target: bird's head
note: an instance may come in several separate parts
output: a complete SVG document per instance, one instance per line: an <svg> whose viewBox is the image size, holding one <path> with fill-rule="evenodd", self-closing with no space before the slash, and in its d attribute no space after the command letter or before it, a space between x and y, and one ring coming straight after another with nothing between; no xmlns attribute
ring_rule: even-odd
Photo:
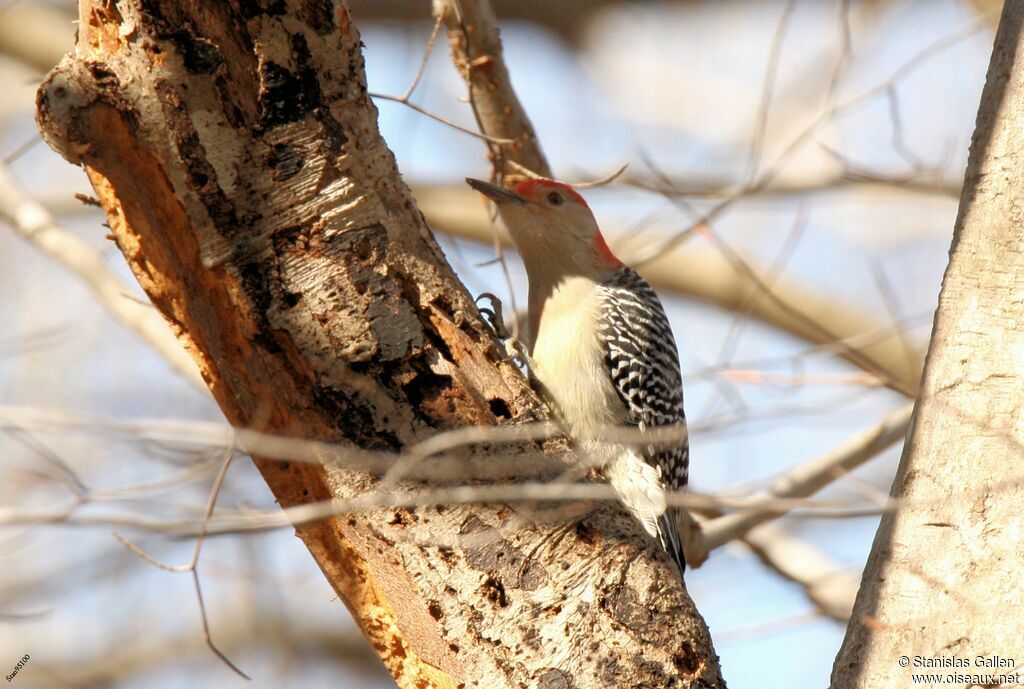
<svg viewBox="0 0 1024 689"><path fill-rule="evenodd" d="M529 179L509 188L467 177L468 184L494 202L528 269L541 262L561 265L565 270L597 277L615 271L623 265L608 248L592 212L581 195L568 185L548 179Z"/></svg>

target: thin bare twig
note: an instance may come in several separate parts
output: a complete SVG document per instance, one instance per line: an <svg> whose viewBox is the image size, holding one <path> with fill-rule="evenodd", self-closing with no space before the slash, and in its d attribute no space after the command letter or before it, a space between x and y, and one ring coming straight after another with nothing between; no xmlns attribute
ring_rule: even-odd
<svg viewBox="0 0 1024 689"><path fill-rule="evenodd" d="M797 0L787 0L777 27L773 40L768 59L765 77L763 81L761 99L758 110L755 128L750 147L747 178L748 185L756 179L762 155L767 129L772 96L776 82L779 64L781 60L782 50Z"/></svg>
<svg viewBox="0 0 1024 689"><path fill-rule="evenodd" d="M796 150L810 139L826 123L844 115L883 94L922 65L956 44L988 26L988 17L979 19L963 28L937 40L905 62L892 73L888 79L876 86L868 89L841 104L828 106L817 118L790 140L781 153L756 180L740 186L687 227L662 241L652 249L644 260L649 260L667 251L692 236L694 229L709 224L736 202L759 194L773 182L786 162ZM669 189L672 195L679 196L678 190Z"/></svg>
<svg viewBox="0 0 1024 689"><path fill-rule="evenodd" d="M564 182L569 186L574 188L583 189L594 188L607 185L622 175L629 166L629 163L625 163L610 174L604 177L582 182L570 183ZM510 160L505 162L508 167L512 168L526 177L532 179L549 179L551 178L532 170L514 160Z"/></svg>
<svg viewBox="0 0 1024 689"><path fill-rule="evenodd" d="M432 53L443 24L443 16L436 17L436 19L418 68L412 81L400 100L404 101L408 101L420 82Z"/></svg>
<svg viewBox="0 0 1024 689"><path fill-rule="evenodd" d="M0 507L0 526L55 524L88 527L94 526L129 528L186 538L258 532L302 525L336 516L382 509L487 504L602 502L619 502L615 488L603 483L577 483L521 482L511 483L434 487L417 490L394 490L368 491L357 496L303 504L278 510L249 510L212 519L204 527L202 520L182 519L170 520L123 514L75 514L84 503L76 501L60 508L26 509ZM881 507L805 498L765 497L748 498L711 496L693 492L666 492L666 504L698 511L731 510L756 510L766 520L789 513L791 518L848 519L876 516L896 509L897 500Z"/></svg>
<svg viewBox="0 0 1024 689"><path fill-rule="evenodd" d="M838 354L842 352L832 343L822 343L791 354L752 359L733 363L731 368L723 369L717 366L707 366L688 373L687 377L688 381L704 380L739 369L758 370L780 364L791 363L795 366L800 360L818 354ZM891 326L883 326L871 331L858 334L844 339L843 345L858 348L867 347L895 336L893 332L907 327L912 323L922 324L931 323L931 313L911 318L906 318Z"/></svg>
<svg viewBox="0 0 1024 689"><path fill-rule="evenodd" d="M53 468L56 473L56 478L61 484L65 485L76 498L83 499L90 494L89 489L81 477L62 458L24 429L11 428L6 430L7 435L31 450Z"/></svg>
<svg viewBox="0 0 1024 689"><path fill-rule="evenodd" d="M751 314L765 297L764 291L751 292L747 297L746 303L741 305L735 312L721 347L718 358L720 368L726 368L732 358L739 343L746 324ZM768 268L765 277L765 282L770 285L781 272L803 234L803 230L806 225L805 205L801 203L790 230L776 258ZM723 376L727 380L731 379L727 376Z"/></svg>
<svg viewBox="0 0 1024 689"><path fill-rule="evenodd" d="M42 138L37 134L32 137L17 147L3 158L2 164L6 166L11 165L27 153L38 144L42 142Z"/></svg>
<svg viewBox="0 0 1024 689"><path fill-rule="evenodd" d="M235 443L233 439L226 450L219 470L212 486L192 556L188 564L180 566L171 566L157 560L143 551L120 534L114 534L130 551L148 563L166 571L174 573L191 573L198 603L205 642L209 649L234 672L245 679L252 679L228 658L213 641L210 628L198 570L198 565L202 547L206 539L208 528L226 475L235 453Z"/></svg>
<svg viewBox="0 0 1024 689"><path fill-rule="evenodd" d="M404 97L400 97L384 94L374 92L370 92L369 95L373 98L399 103L411 109L451 128L476 138L495 144L511 144L514 140L490 136L473 130L458 124L453 121L438 114L432 112L416 104L411 102Z"/></svg>
<svg viewBox="0 0 1024 689"><path fill-rule="evenodd" d="M822 339L839 343L842 339L798 308L782 299L774 291L752 268L749 264L709 227L701 226L702 234L708 237L738 271L744 273L760 290L767 299L810 330L819 332ZM917 391L916 382L891 377L888 372L868 355L855 348L839 345L845 358L886 382L887 386L911 398L915 398Z"/></svg>
<svg viewBox="0 0 1024 689"><path fill-rule="evenodd" d="M463 77L468 89L468 99L480 132L489 136L511 139L512 143L502 144L490 143L489 150L495 178L500 181L511 171L510 160L545 177L552 177L550 167L542 151L534 129L512 86L501 48L499 34L489 1L461 2L457 0L433 0L434 15L443 21L448 29L453 62Z"/></svg>
<svg viewBox="0 0 1024 689"><path fill-rule="evenodd" d="M887 278L881 264L877 261L873 261L873 274L877 285L892 323L897 326L903 320L892 286ZM894 329L897 334L904 353L905 359L909 366L914 358L914 348L908 339L907 334L903 328L895 327Z"/></svg>
<svg viewBox="0 0 1024 689"><path fill-rule="evenodd" d="M417 70L411 82L402 96L396 96L373 92L367 94L372 98L394 102L407 106L415 111L456 130L476 138L495 144L511 144L514 140L495 137L462 126L449 119L428 110L414 103L410 99L421 80L443 24L444 18L442 13L436 20Z"/></svg>
<svg viewBox="0 0 1024 689"><path fill-rule="evenodd" d="M718 370L718 375L732 381L757 385L773 385L804 386L808 385L831 386L851 385L858 386L875 387L885 384L882 380L870 374L862 373L808 374L788 374L767 372L754 369L723 368Z"/></svg>
<svg viewBox="0 0 1024 689"><path fill-rule="evenodd" d="M850 17L850 11L851 5L850 0L839 0L838 5L839 15L840 53L831 76L825 99L826 107L831 104L842 77L852 58L852 33Z"/></svg>

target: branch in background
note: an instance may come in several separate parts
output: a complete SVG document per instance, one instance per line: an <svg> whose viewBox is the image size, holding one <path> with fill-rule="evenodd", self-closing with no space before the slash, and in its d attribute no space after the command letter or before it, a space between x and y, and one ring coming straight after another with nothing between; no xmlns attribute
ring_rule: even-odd
<svg viewBox="0 0 1024 689"><path fill-rule="evenodd" d="M957 198L960 190L959 183L926 178L919 174L907 175L889 175L857 167L846 161L842 161L845 168L838 174L831 176L818 175L814 180L775 180L750 192L745 198L763 198L800 196L853 189L874 190L890 190L903 193ZM669 186L643 175L627 175L623 179L623 183L644 190L664 195L706 198L722 198L730 196L738 184L737 180L728 178L672 177Z"/></svg>
<svg viewBox="0 0 1024 689"><path fill-rule="evenodd" d="M0 219L8 222L17 234L69 270L89 288L99 303L115 318L153 348L183 377L204 393L208 390L192 358L177 339L163 316L149 304L141 303L130 296L132 290L113 274L102 255L69 231L59 226L47 210L24 193L4 165L0 162Z"/></svg>
<svg viewBox="0 0 1024 689"><path fill-rule="evenodd" d="M325 516L386 506L407 507L423 504L511 501L557 502L561 500L603 500L614 498L614 492L601 483L579 482L580 476L564 473L587 459L577 456L514 452L517 444L560 437L560 431L549 424L524 424L496 427L467 427L438 433L398 454L363 450L348 445L268 434L207 422L159 419L126 420L32 408L0 406L0 430L29 436L60 435L75 432L128 442L137 447L165 448L169 443L196 463L195 454L221 453L236 440L251 454L264 458L336 466L380 477L410 459L420 463L409 468L409 477L441 489L435 491L421 484L400 490L381 483L350 500L328 500L285 509L292 523L312 521ZM876 514L891 507L886 499L872 500L877 507L866 510L857 505L792 498L765 498L761 496L714 496L689 491L666 495L671 504L690 507L705 515L715 511L756 509L784 514L796 509L807 509L822 517L839 518ZM74 489L72 510L86 503L139 499L198 477L211 466L191 465L186 471L154 482L105 490ZM614 426L593 435L594 440L641 445L679 442L686 430L667 427L644 431ZM230 516L209 533L275 528L289 523L280 511L231 513L222 507L221 514ZM28 522L47 513L49 521L61 521L68 509L37 512L31 518L13 508L2 511L5 523ZM200 521L165 525L164 532L204 534ZM159 530L158 520L141 527ZM508 480L519 481L519 486L509 485Z"/></svg>
<svg viewBox="0 0 1024 689"><path fill-rule="evenodd" d="M763 499L769 503L778 499L807 498L903 439L906 435L913 412L913 404L909 404L898 411L890 414L876 427L849 440L844 444L813 461L800 465L777 479L765 493ZM693 552L687 551L687 560L697 565L705 560L709 552L722 545L743 536L759 525L783 515L779 509L760 509L756 507L722 516L705 523L692 544Z"/></svg>
<svg viewBox="0 0 1024 689"><path fill-rule="evenodd" d="M879 331L878 318L859 311L813 289L781 276L773 280L772 291L776 299L751 299L763 291L758 282L734 266L718 252L700 251L681 246L646 263L640 271L649 282L660 290L674 292L710 303L729 311L739 311L745 307L749 307L748 315L812 343L832 346L837 342L854 342L865 333ZM486 207L474 202L472 190L446 187L421 187L416 190L417 202L432 226L453 236L489 244L493 239L493 231ZM898 333L855 347L861 358L867 358L887 377L916 387L923 359L923 352L913 352L909 359ZM795 307L805 318L794 318L792 309L783 308L780 303ZM499 236L505 247L512 244L503 231ZM822 327L808 327L808 319ZM609 234L609 242L614 245L617 238ZM825 330L834 337L823 337Z"/></svg>
<svg viewBox="0 0 1024 689"><path fill-rule="evenodd" d="M687 248L681 248L647 262L641 270L652 285L661 290L695 298L764 322L815 344L830 347L849 342L836 353L854 363L866 358L874 364L873 368L887 380L900 381L902 387L910 389L916 385L923 362L923 351L908 350L904 334L898 329L863 344L855 344L866 333L879 331L877 319L869 314L831 300L812 289L781 278L773 281L772 290L776 300L751 298L763 293L760 285L742 270L738 270L718 252L703 252ZM486 209L470 191L460 187L416 186L413 193L431 225L449 235L490 244L496 236ZM62 213L79 212L85 207L80 203L63 196L46 200L46 207ZM808 188L779 189L779 193L803 193ZM503 233L497 233L498 238L507 248L512 245ZM890 183L897 189L904 188L902 180ZM795 318L794 308L808 318ZM818 328L808 326L808 319L822 326ZM166 352L177 353L181 347L175 346ZM684 272L677 268L682 262L687 266ZM612 236L612 245L622 240ZM161 354L166 350L153 344ZM823 333L832 333L836 337L826 337ZM183 352L177 358L187 359ZM781 304L795 307L786 309ZM945 194L946 189L935 191Z"/></svg>
<svg viewBox="0 0 1024 689"><path fill-rule="evenodd" d="M198 421L158 419L120 419L37 408L0 405L0 429L38 436L83 433L124 441L141 447L164 448L170 445L187 454L220 452L236 438L247 452L269 459L288 460L318 465L333 464L374 475L384 474L396 465L411 459L423 460L409 474L418 481L426 480L450 487L483 482L501 483L506 480L548 480L579 461L575 455L522 451L517 446L527 442L561 438L561 430L549 423L464 427L435 433L422 442L408 446L403 453L365 450L346 444L263 433L248 429L233 429L222 424ZM703 509L769 509L784 513L796 508L814 508L823 512L834 506L800 499L777 499L700 495L693 491L669 496L672 503ZM686 428L666 427L643 430L612 425L591 436L596 441L641 445L676 444L686 436ZM90 496L111 499L138 496L142 486L106 491L89 491ZM602 499L612 493L603 493L598 484L575 485L576 499ZM376 499L387 505L399 500L388 488L367 499L368 491L361 494L363 510ZM557 500L557 492L515 493L516 500ZM862 513L847 506L839 508L839 516ZM165 490L169 484L166 479L150 484L153 489ZM488 458L487 462L477 461L481 450ZM404 503L412 499L410 493L400 498Z"/></svg>
<svg viewBox="0 0 1024 689"><path fill-rule="evenodd" d="M73 45L76 28L74 14L60 10L46 3L17 1L4 4L0 15L0 54L10 57L32 68L40 74L45 74Z"/></svg>
<svg viewBox="0 0 1024 689"><path fill-rule="evenodd" d="M206 523L200 515L170 518L150 516L148 512L96 512L82 509L87 505L99 505L103 502L88 496L46 508L0 507L0 526L59 524L81 527L123 528L181 538L229 535L270 531L292 526L309 526L332 517L360 517L386 509L399 516L410 510L426 511L433 507L474 506L478 509L493 505L510 518L512 505L521 506L526 517L521 517L509 528L509 520L468 536L456 533L434 535L431 540L431 546L446 549L500 545L523 525L543 528L557 522L563 526L569 518L575 524L587 516L599 520L618 510L619 497L605 482L518 482L511 483L462 485L424 489L370 491L351 498L335 498L281 509L221 511L222 515ZM843 506L836 503L796 498L757 499L756 509L761 513L783 515L801 508L800 517L838 519L873 517L897 510L898 504L892 500L879 507ZM747 498L714 497L691 492L666 493L666 503L699 512L748 508L754 500ZM644 549L643 557L655 558L661 551ZM117 491L109 491L106 497L110 503L118 502ZM535 508L546 504L554 509L543 514ZM595 503L617 503L609 510Z"/></svg>
<svg viewBox="0 0 1024 689"><path fill-rule="evenodd" d="M175 635L157 633L133 635L131 639L112 639L99 649L94 645L96 630L91 624L88 629L68 630L73 638L88 638L92 641L88 654L70 661L56 659L50 654L32 667L24 678L26 687L82 689L124 684L141 675L147 677L196 658L200 659L205 647L202 637L187 627L175 630ZM377 676L387 681L378 659L368 648L356 629L310 619L296 620L291 610L271 611L260 609L255 614L251 606L245 605L223 610L217 632L225 648L233 654L242 655L275 653L282 657L299 656L306 659L314 655L345 665L348 672ZM155 616L172 611L154 610L150 616L145 609L135 609L136 618L144 623L148 620L157 627ZM34 648L45 644L26 633L26 646Z"/></svg>
<svg viewBox="0 0 1024 689"><path fill-rule="evenodd" d="M466 82L469 93L469 100L481 132L490 137L514 140L511 144L490 143L489 148L494 171L498 179L521 176L509 162L514 162L544 177L551 177L551 170L543 153L533 127L513 88L502 50L499 34L489 2L485 0L434 0L433 6L435 17L442 20L447 28L453 61Z"/></svg>
<svg viewBox="0 0 1024 689"><path fill-rule="evenodd" d="M860 573L842 566L808 543L794 536L775 524L762 524L742 537L741 542L768 568L780 576L800 586L810 601L824 614L836 621L844 624L848 622L860 581Z"/></svg>
<svg viewBox="0 0 1024 689"><path fill-rule="evenodd" d="M742 303L737 311L744 313L760 308L759 303L764 302L772 304L781 317L791 322L789 329L805 332L808 340L832 343L843 358L883 381L887 387L910 398L915 398L917 391L917 376L912 382L904 378L894 378L868 354L860 349L846 344L848 338L831 330L814 315L810 314L778 294L775 288L762 278L763 271L754 269L740 254L707 225L701 225L697 230L715 246L721 256L725 258L737 273L743 275L752 284L755 291L753 304ZM913 356L903 345L902 334L897 327L896 332L905 363L913 360Z"/></svg>
<svg viewBox="0 0 1024 689"><path fill-rule="evenodd" d="M924 178L920 175L892 176L848 165L842 174L803 182L787 180L776 181L753 192L746 198L799 197L834 192L853 191L879 195L871 200L879 202L890 200L885 194L895 197L911 194L959 199L960 187L958 183ZM594 183L590 181L572 184L576 189L603 185L607 179L617 179L624 185L667 196L678 195L690 197L719 198L728 195L730 189L736 186L736 180L726 178L691 176L672 178L670 188L645 176L629 172L621 169ZM63 193L44 192L36 198L53 212L61 214L82 212L84 206L79 202L75 202ZM412 184L415 197L437 195L460 194L464 187L430 184Z"/></svg>

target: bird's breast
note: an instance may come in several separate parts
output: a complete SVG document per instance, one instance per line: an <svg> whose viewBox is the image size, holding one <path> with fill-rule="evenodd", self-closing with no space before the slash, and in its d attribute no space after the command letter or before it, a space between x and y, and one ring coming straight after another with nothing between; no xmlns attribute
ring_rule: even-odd
<svg viewBox="0 0 1024 689"><path fill-rule="evenodd" d="M540 304L531 303L531 309L538 308L541 316L535 321L536 331L531 354L535 365L534 373L556 406L555 412L574 436L588 435L601 427L620 425L626 422L626 411L614 388L605 360L605 347L598 330L601 302L597 285L588 278L570 278L559 283Z"/></svg>

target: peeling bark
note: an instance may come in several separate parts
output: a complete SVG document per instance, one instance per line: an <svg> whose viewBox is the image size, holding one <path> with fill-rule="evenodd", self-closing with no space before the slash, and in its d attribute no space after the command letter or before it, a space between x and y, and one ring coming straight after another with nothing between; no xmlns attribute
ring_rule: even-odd
<svg viewBox="0 0 1024 689"><path fill-rule="evenodd" d="M1020 127L1024 111L1024 0L1008 0L1003 10L977 120L960 207L914 419L891 493L901 501L897 512L883 517L873 545L847 634L832 673L834 688L909 686L909 672L968 675L1019 674L1024 600L1024 539L1024 483L1020 481L1024 425L1021 401L1024 379L1024 135ZM1007 665L983 665L976 660L996 656L1015 659ZM996 683L985 678L950 684L990 686ZM962 665L927 664L937 658Z"/></svg>
<svg viewBox="0 0 1024 689"><path fill-rule="evenodd" d="M271 0L170 4L152 0L81 0L78 43L38 90L38 121L46 141L70 161L84 165L108 217L115 240L144 289L194 358L228 420L236 426L397 452L441 429L543 420L547 414L519 372L507 362L434 241L376 128L376 112L366 93L359 35L342 5L322 0ZM723 686L707 630L665 558L618 505L603 505L570 522L530 521L526 510L495 505L383 510L334 518L296 529L401 687L474 687ZM362 493L376 480L340 466L254 459L279 502L286 506ZM532 445L503 449L503 456L538 449ZM477 449L466 460L487 462L487 449ZM565 453L564 444L548 442L547 452Z"/></svg>

